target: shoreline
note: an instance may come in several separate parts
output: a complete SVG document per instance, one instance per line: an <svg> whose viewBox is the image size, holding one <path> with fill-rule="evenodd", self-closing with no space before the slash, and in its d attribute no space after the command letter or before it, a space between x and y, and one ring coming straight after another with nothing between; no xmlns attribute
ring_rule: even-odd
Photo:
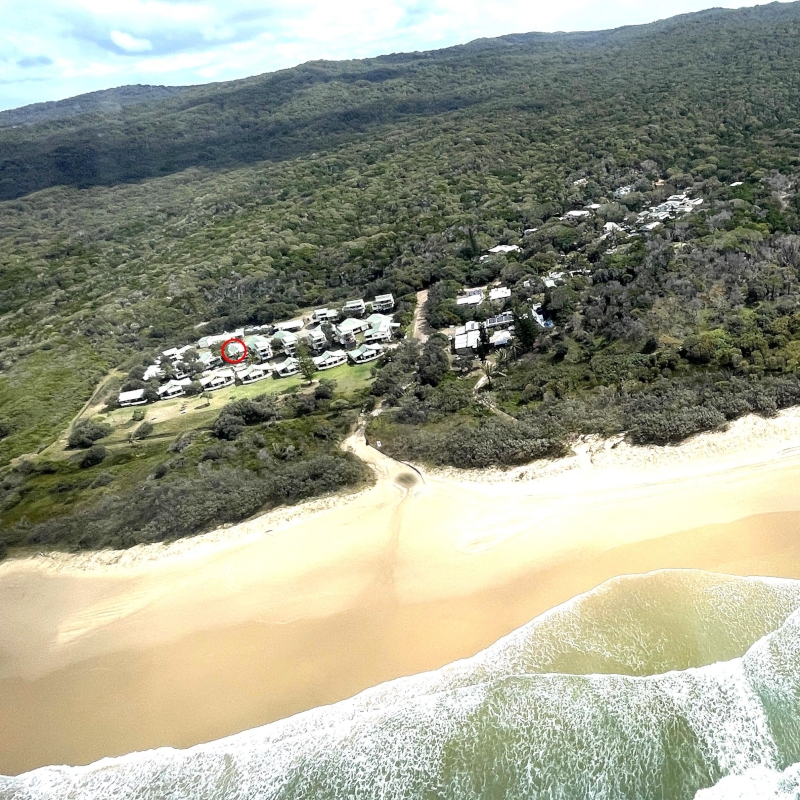
<svg viewBox="0 0 800 800"><path fill-rule="evenodd" d="M676 445L630 445L622 434L607 438L599 435L578 436L571 446L573 454L555 459L545 459L506 469L495 467L468 469L453 467L428 467L392 460L359 440L357 433L343 443L375 469L381 461L395 463L396 469L378 469L378 481L408 467L428 481L483 486L516 484L528 489L539 487L546 490L568 488L599 491L612 487L633 489L671 481L682 481L768 463L800 454L800 410L800 406L781 410L771 419L750 413L728 424L727 429L697 434ZM266 535L276 535L295 525L309 522L333 509L351 504L376 489L374 485L353 491L323 496L289 506L281 506L239 523L225 525L207 532L167 542L136 545L128 549L73 552L50 550L34 554L11 555L0 563L0 578L5 569L29 569L59 572L149 568L173 559L203 557L252 542Z"/></svg>
<svg viewBox="0 0 800 800"><path fill-rule="evenodd" d="M0 773L19 772L48 763L87 763L98 758L160 746L188 747L348 697L386 680L434 669L477 652L541 613L611 578L667 568L691 568L741 575L800 578L800 408L770 419L742 418L723 433L703 434L668 450L582 440L574 456L505 472L416 471L371 449L357 433L346 443L376 471L376 484L362 491L278 509L248 522L170 544L142 545L129 551L9 559L0 568Z"/></svg>

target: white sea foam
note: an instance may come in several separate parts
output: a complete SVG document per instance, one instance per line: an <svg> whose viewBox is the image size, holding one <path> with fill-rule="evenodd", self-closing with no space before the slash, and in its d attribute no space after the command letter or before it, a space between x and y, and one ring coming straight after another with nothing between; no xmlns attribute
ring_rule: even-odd
<svg viewBox="0 0 800 800"><path fill-rule="evenodd" d="M543 615L476 656L429 673L383 684L348 700L185 751L164 749L101 761L87 767L41 769L15 779L0 779L1 800L100 799L249 800L253 798L381 798L385 800L433 797L467 799L491 796L605 799L687 797L729 775L771 775L800 756L800 582L759 578L745 579L688 571L662 571L651 575L616 579Z"/></svg>
<svg viewBox="0 0 800 800"><path fill-rule="evenodd" d="M782 772L762 767L752 768L740 775L727 776L710 788L701 790L695 795L695 800L798 800L800 796L800 763L795 763Z"/></svg>

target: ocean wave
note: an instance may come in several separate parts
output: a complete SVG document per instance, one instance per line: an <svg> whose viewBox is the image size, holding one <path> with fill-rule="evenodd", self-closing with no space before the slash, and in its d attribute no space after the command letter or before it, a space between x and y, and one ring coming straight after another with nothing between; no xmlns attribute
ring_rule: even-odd
<svg viewBox="0 0 800 800"><path fill-rule="evenodd" d="M713 787L699 791L695 800L798 800L800 796L800 762L781 771L759 767L750 769L740 775L727 776Z"/></svg>
<svg viewBox="0 0 800 800"><path fill-rule="evenodd" d="M436 671L384 684L343 702L181 752L167 748L103 761L87 767L49 767L0 782L1 800L42 800L46 798L218 800L351 798L370 799L534 797L605 800L615 798L692 798L701 788L713 792L728 776L773 775L800 761L800 582L765 578L736 578L691 571L665 571L616 579L541 616L479 654Z"/></svg>

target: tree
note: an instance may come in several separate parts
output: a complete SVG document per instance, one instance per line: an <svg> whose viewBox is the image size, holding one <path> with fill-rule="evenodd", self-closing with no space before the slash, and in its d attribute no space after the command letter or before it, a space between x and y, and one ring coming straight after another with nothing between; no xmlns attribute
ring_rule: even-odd
<svg viewBox="0 0 800 800"><path fill-rule="evenodd" d="M479 329L479 342L476 351L479 359L483 362L485 362L487 357L491 350L491 345L488 330L483 324Z"/></svg>
<svg viewBox="0 0 800 800"><path fill-rule="evenodd" d="M523 352L530 352L535 345L538 334L536 324L531 317L530 312L523 312L519 310L514 310L513 315L516 339L519 343L520 350Z"/></svg>
<svg viewBox="0 0 800 800"><path fill-rule="evenodd" d="M74 425L70 433L68 440L68 447L73 449L80 448L88 448L92 446L95 441L104 438L110 434L112 429L109 425L95 422L89 419L80 419Z"/></svg>
<svg viewBox="0 0 800 800"><path fill-rule="evenodd" d="M300 371L303 376L308 382L310 384L317 369L313 360L307 347L303 344L298 347L297 355Z"/></svg>
<svg viewBox="0 0 800 800"><path fill-rule="evenodd" d="M101 463L109 453L105 447L98 445L92 445L85 453L79 464L80 468L88 468Z"/></svg>
<svg viewBox="0 0 800 800"><path fill-rule="evenodd" d="M426 385L437 386L448 371L450 366L448 357L443 345L444 337L438 336L432 336L425 344L419 360L418 373L420 382Z"/></svg>

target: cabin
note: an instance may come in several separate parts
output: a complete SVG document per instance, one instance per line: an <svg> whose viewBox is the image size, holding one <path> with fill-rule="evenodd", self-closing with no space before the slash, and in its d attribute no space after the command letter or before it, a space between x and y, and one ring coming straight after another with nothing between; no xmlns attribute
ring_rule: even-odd
<svg viewBox="0 0 800 800"><path fill-rule="evenodd" d="M249 352L258 357L262 362L272 358L273 354L272 347L268 338L262 335L253 335L251 336L246 336L244 340Z"/></svg>
<svg viewBox="0 0 800 800"><path fill-rule="evenodd" d="M394 308L395 302L392 294L385 294L381 295L377 295L372 302L372 309L377 312L390 310Z"/></svg>
<svg viewBox="0 0 800 800"><path fill-rule="evenodd" d="M511 297L511 292L510 288L501 286L491 289L489 293L489 301L501 301Z"/></svg>
<svg viewBox="0 0 800 800"><path fill-rule="evenodd" d="M315 330L310 330L305 333L305 338L310 348L315 351L320 351L325 349L328 345L328 340L324 332L320 329L313 329Z"/></svg>
<svg viewBox="0 0 800 800"><path fill-rule="evenodd" d="M301 319L293 319L288 321L277 323L275 326L278 331L296 332L301 330L304 326L304 321Z"/></svg>
<svg viewBox="0 0 800 800"><path fill-rule="evenodd" d="M376 313L369 316L366 321L371 325L364 334L364 342L368 343L373 342L389 341L392 337L392 327L399 327L399 323L393 323L391 317Z"/></svg>
<svg viewBox="0 0 800 800"><path fill-rule="evenodd" d="M276 332L272 338L272 345L281 350L286 354L290 356L295 354L298 342L298 338L296 334L286 330L281 329Z"/></svg>
<svg viewBox="0 0 800 800"><path fill-rule="evenodd" d="M205 391L213 391L233 385L235 382L235 376L232 369L221 369L210 373L200 378L200 383Z"/></svg>
<svg viewBox="0 0 800 800"><path fill-rule="evenodd" d="M355 344L355 335L365 330L370 327L370 323L365 320L361 320L353 318L349 318L342 321L339 325L334 327L334 333L337 339L342 345Z"/></svg>
<svg viewBox="0 0 800 800"><path fill-rule="evenodd" d="M265 364L254 365L249 365L242 370L237 371L235 375L237 381L244 385L251 384L269 377L271 373L271 368Z"/></svg>
<svg viewBox="0 0 800 800"><path fill-rule="evenodd" d="M321 308L313 311L311 315L311 321L319 323L338 319L339 314L338 310L326 308Z"/></svg>
<svg viewBox="0 0 800 800"><path fill-rule="evenodd" d="M364 344L357 348L347 353L347 357L355 364L361 364L369 362L379 358L382 353L383 348L379 345L375 344Z"/></svg>
<svg viewBox="0 0 800 800"><path fill-rule="evenodd" d="M119 393L118 402L121 407L128 407L142 405L148 402L144 395L146 391L143 389L137 389Z"/></svg>
<svg viewBox="0 0 800 800"><path fill-rule="evenodd" d="M171 380L157 389L161 400L166 400L181 396L184 394L185 387L191 383L191 379L187 378L179 380Z"/></svg>
<svg viewBox="0 0 800 800"><path fill-rule="evenodd" d="M347 314L355 314L362 317L366 310L366 306L363 298L346 302L342 309L342 313Z"/></svg>
<svg viewBox="0 0 800 800"><path fill-rule="evenodd" d="M506 330L497 330L490 338L490 344L495 347L503 347L510 344L512 337L511 331Z"/></svg>
<svg viewBox="0 0 800 800"><path fill-rule="evenodd" d="M480 342L480 330L472 330L464 333L456 335L454 338L454 348L457 353L465 352L476 349Z"/></svg>
<svg viewBox="0 0 800 800"><path fill-rule="evenodd" d="M347 362L347 356L344 351L340 350L334 351L325 351L323 354L312 359L317 369L322 371L336 367Z"/></svg>
<svg viewBox="0 0 800 800"><path fill-rule="evenodd" d="M275 377L286 378L298 374L300 371L300 364L297 358L291 358L291 357L280 363L275 365L274 372Z"/></svg>
<svg viewBox="0 0 800 800"><path fill-rule="evenodd" d="M504 312L488 319L484 322L484 326L488 329L507 326L513 323L513 311L504 311Z"/></svg>

